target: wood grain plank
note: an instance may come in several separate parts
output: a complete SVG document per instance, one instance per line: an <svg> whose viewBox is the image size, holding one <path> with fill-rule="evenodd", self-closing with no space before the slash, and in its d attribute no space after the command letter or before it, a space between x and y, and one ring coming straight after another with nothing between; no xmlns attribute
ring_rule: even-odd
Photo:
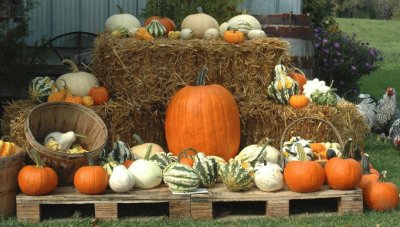
<svg viewBox="0 0 400 227"><path fill-rule="evenodd" d="M101 219L106 220L113 219L117 219L118 217L118 204L116 203L96 203L95 206L95 217Z"/></svg>
<svg viewBox="0 0 400 227"><path fill-rule="evenodd" d="M41 218L41 213L40 204L26 203L17 203L17 220L22 221L26 221L34 223L40 222Z"/></svg>

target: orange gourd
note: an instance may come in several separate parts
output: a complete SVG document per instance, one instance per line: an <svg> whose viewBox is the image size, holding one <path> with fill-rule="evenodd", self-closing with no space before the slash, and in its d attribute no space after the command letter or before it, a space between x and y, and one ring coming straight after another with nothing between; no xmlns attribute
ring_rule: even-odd
<svg viewBox="0 0 400 227"><path fill-rule="evenodd" d="M94 105L94 101L92 97L90 96L84 96L82 99L82 104L85 106L90 107Z"/></svg>
<svg viewBox="0 0 400 227"><path fill-rule="evenodd" d="M89 165L80 167L75 173L73 182L75 187L81 194L94 195L103 193L107 189L109 176L106 170L102 166L94 165L92 158L88 156Z"/></svg>
<svg viewBox="0 0 400 227"><path fill-rule="evenodd" d="M65 102L67 102L79 104L83 104L83 101L81 97L79 96L74 96L70 94L71 95L67 95L65 99Z"/></svg>
<svg viewBox="0 0 400 227"><path fill-rule="evenodd" d="M291 72L290 71L289 76L297 82L299 86L300 92L303 92L303 87L304 85L307 81L307 79L305 75L300 69L296 68L293 69L295 70Z"/></svg>
<svg viewBox="0 0 400 227"><path fill-rule="evenodd" d="M289 105L292 107L296 109L299 109L307 106L309 102L308 98L305 95L301 94L296 94L298 95L292 95L289 99Z"/></svg>
<svg viewBox="0 0 400 227"><path fill-rule="evenodd" d="M326 149L325 145L324 145L321 143L310 143L310 147L314 153L318 153L326 151Z"/></svg>
<svg viewBox="0 0 400 227"><path fill-rule="evenodd" d="M139 40L153 41L154 39L154 37L148 32L146 28L142 27L140 27L135 33L134 37Z"/></svg>
<svg viewBox="0 0 400 227"><path fill-rule="evenodd" d="M319 191L323 185L325 181L325 173L323 167L319 163L311 161L307 161L307 158L304 149L300 143L298 143L294 145L296 146L299 153L299 161L293 161L288 163L284 169L284 173L283 174L285 182L289 189L295 192L300 192L302 193Z"/></svg>
<svg viewBox="0 0 400 227"><path fill-rule="evenodd" d="M109 100L109 96L108 91L105 87L100 86L98 87L94 87L90 89L89 94L93 99L95 105L101 105L108 101Z"/></svg>
<svg viewBox="0 0 400 227"><path fill-rule="evenodd" d="M149 24L150 24L153 19L157 20L165 27L167 31L166 33L167 35L169 31L174 31L176 29L176 25L174 21L167 17L152 16L145 20L143 27L145 27Z"/></svg>
<svg viewBox="0 0 400 227"><path fill-rule="evenodd" d="M188 148L180 152L179 153L178 158L178 162L182 164L185 164L191 167L192 167L194 163L194 159L193 156L195 156L197 152L195 149L191 148Z"/></svg>
<svg viewBox="0 0 400 227"><path fill-rule="evenodd" d="M364 202L370 209L378 211L383 211L397 208L399 204L399 191L396 185L392 183L388 182L379 181L375 182L376 181L369 181L363 188L363 196ZM382 171L381 175L383 179L386 178L386 171Z"/></svg>
<svg viewBox="0 0 400 227"><path fill-rule="evenodd" d="M221 157L227 161L238 153L240 142L240 123L238 107L234 97L227 89L217 84L205 85L205 77L208 71L204 66L198 77L196 86L187 86L181 89L172 97L167 106L165 122L165 131L166 139L169 151L177 156L179 152L189 147L202 151L207 155L213 155Z"/></svg>
<svg viewBox="0 0 400 227"><path fill-rule="evenodd" d="M229 43L235 43L233 44L243 43L245 39L244 33L240 31L236 30L229 30L224 32L224 37L223 35L224 41L225 41Z"/></svg>
<svg viewBox="0 0 400 227"><path fill-rule="evenodd" d="M21 191L26 195L32 196L36 196L45 195L50 193L55 190L58 184L58 176L56 172L52 168L44 166L37 152L33 150L29 150L30 155L36 164L37 165L26 165L19 171L18 176L18 185Z"/></svg>
<svg viewBox="0 0 400 227"><path fill-rule="evenodd" d="M362 158L361 163L363 170L363 174L360 182L358 185L359 188L363 189L366 184L371 181L376 182L377 182L379 178L379 174L373 173L370 171L369 158L365 153Z"/></svg>

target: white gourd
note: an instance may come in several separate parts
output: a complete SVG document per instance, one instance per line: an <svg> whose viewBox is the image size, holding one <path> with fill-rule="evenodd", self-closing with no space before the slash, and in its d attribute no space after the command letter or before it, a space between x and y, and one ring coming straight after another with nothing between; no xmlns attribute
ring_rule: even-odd
<svg viewBox="0 0 400 227"><path fill-rule="evenodd" d="M244 10L242 14L235 16L228 21L229 24L232 25L240 23L237 21L243 21L247 22L250 26L250 29L260 29L262 28L260 22L253 16L246 13L246 10Z"/></svg>
<svg viewBox="0 0 400 227"><path fill-rule="evenodd" d="M317 90L319 90L322 92L327 92L331 89L330 88L329 86L326 86L325 81L321 81L317 78L312 79L314 80L309 80L304 84L303 89L303 93L311 102L311 94Z"/></svg>
<svg viewBox="0 0 400 227"><path fill-rule="evenodd" d="M193 32L193 38L197 38L201 39L207 29L212 28L218 29L219 25L216 19L209 15L204 13L201 7L197 7L198 13L189 15L184 18L181 24L181 28L183 29L188 28Z"/></svg>
<svg viewBox="0 0 400 227"><path fill-rule="evenodd" d="M117 27L121 27L125 28L129 31L134 28L138 28L142 26L139 20L134 16L130 14L126 13L123 12L122 8L118 5L117 5L119 12L118 14L115 14L109 17L105 22L105 32L109 32L110 33L116 29Z"/></svg>
<svg viewBox="0 0 400 227"><path fill-rule="evenodd" d="M264 31L260 29L254 29L250 30L247 34L247 38L251 40L254 39L258 39L267 37L266 36L266 35Z"/></svg>
<svg viewBox="0 0 400 227"><path fill-rule="evenodd" d="M284 186L283 171L281 167L277 164L269 163L264 164L260 164L256 167L254 179L256 186L261 190L267 192L271 192L279 190L283 188Z"/></svg>
<svg viewBox="0 0 400 227"><path fill-rule="evenodd" d="M74 133L76 132L70 131L65 133L57 132L52 132L46 135L43 145L49 144L51 141L55 141L58 145L57 151L58 150L66 150L70 149L71 145L76 141L76 137L84 137L84 136Z"/></svg>
<svg viewBox="0 0 400 227"><path fill-rule="evenodd" d="M203 39L210 40L214 40L219 38L219 29L214 28L210 28L208 29L207 29L203 36Z"/></svg>
<svg viewBox="0 0 400 227"><path fill-rule="evenodd" d="M138 145L136 145L130 148L131 155L133 156L135 160L140 159L144 159L146 155L149 148L150 146L151 148L151 150L149 155L149 159L154 155L157 153L161 152L165 152L163 148L159 145L154 143L145 143L142 138L141 138L136 134L134 134L133 137L138 143Z"/></svg>
<svg viewBox="0 0 400 227"><path fill-rule="evenodd" d="M228 30L229 26L229 23L228 22L224 22L220 25L219 29L220 37L223 38L224 36L224 32Z"/></svg>
<svg viewBox="0 0 400 227"><path fill-rule="evenodd" d="M124 193L130 191L134 186L134 177L130 171L123 165L119 165L115 167L114 167L113 171L109 179L109 185L111 189L115 192L120 193Z"/></svg>
<svg viewBox="0 0 400 227"><path fill-rule="evenodd" d="M193 34L192 30L188 28L185 28L181 30L180 33L180 38L184 40L188 40L193 38Z"/></svg>

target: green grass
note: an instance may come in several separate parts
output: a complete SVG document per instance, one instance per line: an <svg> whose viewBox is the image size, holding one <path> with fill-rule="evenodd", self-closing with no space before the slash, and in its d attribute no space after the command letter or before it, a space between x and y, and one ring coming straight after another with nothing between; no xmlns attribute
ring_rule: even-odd
<svg viewBox="0 0 400 227"><path fill-rule="evenodd" d="M127 218L111 221L99 221L95 223L101 226L213 226L324 226L398 226L400 222L400 207L394 211L386 212L375 212L367 210L361 215L343 215L339 216L334 214L326 215L305 214L298 216L292 216L288 218L256 218L244 220L223 219L207 220L192 220L188 219L178 220L170 220L166 218ZM400 93L400 66L397 61L400 59L400 42L397 42L400 36L400 21L383 21L359 19L336 19L340 24L340 28L349 34L356 33L359 39L370 43L371 46L379 49L384 55L384 62L381 68L370 75L363 77L360 83L361 87L363 93L368 93L378 98L382 96L387 86L394 86ZM400 187L400 152L393 149L389 143L376 142L376 135L373 136L367 140L365 150L370 156L371 161L376 169L388 171L388 180ZM0 220L0 226L91 226L93 218L68 219L45 220L38 224L34 225L22 222L18 222L13 218Z"/></svg>

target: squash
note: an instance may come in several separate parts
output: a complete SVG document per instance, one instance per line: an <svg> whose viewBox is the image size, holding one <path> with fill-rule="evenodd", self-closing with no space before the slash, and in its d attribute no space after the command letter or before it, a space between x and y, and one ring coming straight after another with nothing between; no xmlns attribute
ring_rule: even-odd
<svg viewBox="0 0 400 227"><path fill-rule="evenodd" d="M243 10L242 14L238 15L235 16L228 20L229 25L233 26L242 24L246 24L249 28L246 29L241 32L244 32L245 34L249 33L247 32L254 29L262 29L260 22L253 16L248 14L247 13L247 9Z"/></svg>
<svg viewBox="0 0 400 227"><path fill-rule="evenodd" d="M169 188L172 192L190 192L195 190L199 187L200 179L196 171L191 167L187 165L176 162L170 164L164 169L163 174L163 180L164 182Z"/></svg>
<svg viewBox="0 0 400 227"><path fill-rule="evenodd" d="M187 28L183 29L180 32L180 38L184 40L188 40L193 38L193 33L191 29Z"/></svg>
<svg viewBox="0 0 400 227"><path fill-rule="evenodd" d="M284 187L284 183L283 172L282 168L277 164L270 163L266 162L265 164L261 163L258 164L255 169L254 181L257 187L261 190L267 192L272 192L277 191L283 188Z"/></svg>
<svg viewBox="0 0 400 227"><path fill-rule="evenodd" d="M178 162L178 158L171 153L167 152L169 153L161 152L157 152L149 159L154 162L163 170L170 164L174 162Z"/></svg>
<svg viewBox="0 0 400 227"><path fill-rule="evenodd" d="M16 147L15 143L6 141L0 140L0 157L5 157L13 155L16 151Z"/></svg>
<svg viewBox="0 0 400 227"><path fill-rule="evenodd" d="M323 92L319 90L317 90L311 94L311 101L317 105L321 105L336 106L337 102L338 102L338 98L335 92L334 93L335 89L330 89L329 91L325 92Z"/></svg>
<svg viewBox="0 0 400 227"><path fill-rule="evenodd" d="M251 40L254 39L259 39L266 38L266 34L263 30L259 29L251 29L247 34L247 38Z"/></svg>
<svg viewBox="0 0 400 227"><path fill-rule="evenodd" d="M105 87L99 86L95 86L90 89L89 90L88 95L92 97L93 100L95 105L101 105L108 101L109 100L109 96L108 91Z"/></svg>
<svg viewBox="0 0 400 227"><path fill-rule="evenodd" d="M289 73L289 76L296 81L299 85L300 93L303 92L304 86L307 82L307 79L304 73L300 69L296 68L294 68L294 70Z"/></svg>
<svg viewBox="0 0 400 227"><path fill-rule="evenodd" d="M170 31L167 36L168 38L177 40L181 38L181 32L179 31Z"/></svg>
<svg viewBox="0 0 400 227"><path fill-rule="evenodd" d="M254 168L257 164L267 162L275 164L279 164L280 153L276 148L271 145L272 140L268 138L264 139L259 144L255 144L249 145L242 149L239 153L235 158L236 160L243 161L249 161Z"/></svg>
<svg viewBox="0 0 400 227"><path fill-rule="evenodd" d="M252 31L252 28L250 24L246 21L242 20L237 20L237 21L230 23L232 22L228 22L229 24L228 30L234 30L242 32L244 34L245 38L246 36L251 29Z"/></svg>
<svg viewBox="0 0 400 227"><path fill-rule="evenodd" d="M67 102L79 104L83 104L83 102L82 97L78 96L74 96L70 94L67 94L66 99L65 97L65 102Z"/></svg>
<svg viewBox="0 0 400 227"><path fill-rule="evenodd" d="M72 68L72 72L64 74L57 78L56 82L55 83L58 89L61 90L64 86L68 87L69 92L73 95L82 97L88 95L91 88L99 86L97 78L92 74L87 72L79 71L79 70L75 63L68 59L64 59L62 64L70 65Z"/></svg>
<svg viewBox="0 0 400 227"><path fill-rule="evenodd" d="M117 6L119 13L115 14L109 17L105 22L104 29L105 27L105 32L109 32L110 33L117 29L117 27L121 27L125 28L129 30L133 27L140 27L141 25L139 20L134 16L130 14L124 13L123 9L118 5Z"/></svg>
<svg viewBox="0 0 400 227"><path fill-rule="evenodd" d="M114 168L114 169L109 179L109 185L111 189L115 192L120 193L124 193L129 191L133 188L134 184L134 178L130 171L123 165L119 165Z"/></svg>
<svg viewBox="0 0 400 227"><path fill-rule="evenodd" d="M135 33L134 32L134 37L139 40L152 41L154 40L154 37L148 32L146 28L142 27L140 27L140 29L139 27Z"/></svg>
<svg viewBox="0 0 400 227"><path fill-rule="evenodd" d="M323 168L318 162L308 161L305 151L301 143L297 143L293 146L295 146L298 152L299 156L299 161L290 162L285 166L283 175L285 182L289 189L295 192L300 192L302 193L319 191L323 185L325 181L325 172Z"/></svg>
<svg viewBox="0 0 400 227"><path fill-rule="evenodd" d="M225 37L224 36L225 31L227 31L229 27L229 23L227 22L223 22L219 27L219 33L221 38Z"/></svg>
<svg viewBox="0 0 400 227"><path fill-rule="evenodd" d="M41 103L46 102L50 94L52 93L54 84L54 80L50 79L51 78L46 76L44 77L35 77L30 83L28 87L28 94L31 100L37 103Z"/></svg>
<svg viewBox="0 0 400 227"><path fill-rule="evenodd" d="M231 191L244 191L248 190L253 186L254 170L250 163L246 161L239 161L234 159L230 159L228 163L222 164L220 165L219 174L221 177L223 184Z"/></svg>
<svg viewBox="0 0 400 227"><path fill-rule="evenodd" d="M243 43L245 39L245 34L238 30L227 30L229 31L225 31L224 34L223 38L226 42L235 44L242 43Z"/></svg>
<svg viewBox="0 0 400 227"><path fill-rule="evenodd" d="M17 179L18 185L22 193L29 196L37 196L49 194L55 190L58 184L58 176L56 172L51 168L43 165L43 163L38 153L35 150L31 149L28 152L34 161L36 165L26 165L19 170Z"/></svg>
<svg viewBox="0 0 400 227"><path fill-rule="evenodd" d="M162 177L163 177L161 168L154 162L149 160L149 157L152 150L152 145L150 145L147 149L146 155L143 159L139 159L133 162L128 169L132 174L134 176L135 186L136 188L143 189L148 189L153 188L159 185L162 181Z"/></svg>
<svg viewBox="0 0 400 227"><path fill-rule="evenodd" d="M297 82L288 76L287 75L286 67L280 63L275 66L275 77L274 79L268 87L268 96L274 100L275 101L282 104L288 104L289 100L291 96L299 93L299 86Z"/></svg>
<svg viewBox="0 0 400 227"><path fill-rule="evenodd" d="M115 30L111 32L111 35L117 38L127 38L131 36L132 36L132 34L128 29L124 27L118 26Z"/></svg>
<svg viewBox="0 0 400 227"><path fill-rule="evenodd" d="M203 36L203 39L210 40L214 40L219 38L219 30L215 28L210 28L206 30Z"/></svg>
<svg viewBox="0 0 400 227"><path fill-rule="evenodd" d="M59 132L52 132L47 134L42 145L47 146L53 141L55 141L57 145L57 149L55 150L65 151L71 148L72 144L76 141L77 137L85 137L85 136L78 134L72 131L70 131L65 133Z"/></svg>
<svg viewBox="0 0 400 227"><path fill-rule="evenodd" d="M204 13L201 7L197 7L198 13L189 15L184 18L181 24L181 29L185 29L186 28L190 29L193 33L193 38L197 38L201 39L206 31L208 30L206 29L213 28L218 29L219 25L216 19L209 15Z"/></svg>
<svg viewBox="0 0 400 227"><path fill-rule="evenodd" d="M108 153L108 157L121 164L122 164L127 160L132 158L132 155L130 151L129 147L125 142L118 140L113 143L113 145L112 150Z"/></svg>
<svg viewBox="0 0 400 227"><path fill-rule="evenodd" d="M300 143L305 151L306 153L307 159L310 161L314 159L314 154L311 148L310 147L310 141L297 136L298 137L292 137L289 141L285 141L282 148L282 152L284 159L286 163L293 161L298 161L299 159L299 154L297 149L295 145L296 143Z"/></svg>
<svg viewBox="0 0 400 227"><path fill-rule="evenodd" d="M147 31L155 38L160 38L164 36L166 36L167 32L166 28L161 24L159 20L153 19L146 27Z"/></svg>
<svg viewBox="0 0 400 227"><path fill-rule="evenodd" d="M212 158L208 158L203 152L197 152L194 158L193 168L197 173L200 179L200 185L206 188L210 188L214 186L217 180L218 174L218 166L216 160Z"/></svg>
<svg viewBox="0 0 400 227"><path fill-rule="evenodd" d="M152 22L150 21L157 20L166 28L166 34L169 34L169 32L174 31L176 29L176 25L174 21L167 17L152 16L148 18L144 21L143 27L144 26L146 26Z"/></svg>
<svg viewBox="0 0 400 227"><path fill-rule="evenodd" d="M189 147L203 152L207 155L215 155L228 160L236 155L239 149L240 141L240 122L238 106L232 94L225 88L217 84L209 85L205 85L205 77L207 73L207 68L203 67L198 77L197 86L187 86L179 90L170 100L167 107L165 121L165 133L169 151L176 155L181 151Z"/></svg>
<svg viewBox="0 0 400 227"><path fill-rule="evenodd" d="M305 107L309 104L309 100L308 99L305 95L301 94L297 94L290 96L289 101L289 105L295 109L300 109Z"/></svg>
<svg viewBox="0 0 400 227"><path fill-rule="evenodd" d="M180 154L177 155L178 159L178 162L182 164L185 164L189 166L193 167L194 161L194 157L197 152L198 151L192 148L188 148L178 153Z"/></svg>
<svg viewBox="0 0 400 227"><path fill-rule="evenodd" d="M90 96L85 96L83 97L82 98L82 104L87 107L90 107L94 105L94 101L92 97Z"/></svg>
<svg viewBox="0 0 400 227"><path fill-rule="evenodd" d="M146 155L146 153L149 147L151 147L151 153L149 154L149 158L158 153L165 153L164 149L159 145L154 143L145 143L141 137L139 135L135 134L133 136L134 140L136 140L138 144L130 148L131 155L132 155L135 160L139 159L143 159Z"/></svg>
<svg viewBox="0 0 400 227"><path fill-rule="evenodd" d="M106 171L102 166L94 165L94 162L91 156L88 154L86 155L89 165L80 167L75 173L73 182L76 189L82 194L91 195L95 195L103 193L107 188L108 184L109 176Z"/></svg>

